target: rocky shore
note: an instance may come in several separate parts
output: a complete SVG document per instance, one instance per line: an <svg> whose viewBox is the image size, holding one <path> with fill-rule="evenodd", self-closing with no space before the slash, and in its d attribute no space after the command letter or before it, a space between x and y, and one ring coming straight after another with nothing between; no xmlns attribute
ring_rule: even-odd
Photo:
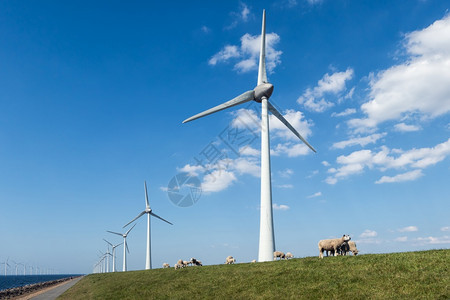
<svg viewBox="0 0 450 300"><path fill-rule="evenodd" d="M68 281L78 277L68 277L66 278L33 284L25 285L26 286L17 287L0 291L0 299L14 299L20 297L26 296L28 294L34 293L40 290Z"/></svg>

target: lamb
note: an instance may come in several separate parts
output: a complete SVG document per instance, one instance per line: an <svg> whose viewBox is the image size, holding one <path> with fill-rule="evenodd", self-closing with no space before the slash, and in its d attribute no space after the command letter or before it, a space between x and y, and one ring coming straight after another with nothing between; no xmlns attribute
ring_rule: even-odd
<svg viewBox="0 0 450 300"><path fill-rule="evenodd" d="M170 268L170 265L167 263L163 263L162 267L165 268Z"/></svg>
<svg viewBox="0 0 450 300"><path fill-rule="evenodd" d="M285 256L285 259L290 259L294 257L292 253L288 252L287 252Z"/></svg>
<svg viewBox="0 0 450 300"><path fill-rule="evenodd" d="M234 264L236 262L235 258L231 257L233 256L228 256L226 259L225 265L226 264Z"/></svg>
<svg viewBox="0 0 450 300"><path fill-rule="evenodd" d="M256 260L254 259L250 262L252 263L256 263Z"/></svg>
<svg viewBox="0 0 450 300"><path fill-rule="evenodd" d="M177 263L174 265L175 270L183 268L183 266Z"/></svg>
<svg viewBox="0 0 450 300"><path fill-rule="evenodd" d="M358 251L356 247L356 243L352 241L348 241L350 242L346 242L341 245L338 250L339 254L344 255L348 255L346 254L350 251L354 254L352 255L357 255L358 253Z"/></svg>
<svg viewBox="0 0 450 300"><path fill-rule="evenodd" d="M320 240L318 244L319 252L319 258L323 258L323 251L334 251L334 256L335 256L339 255L337 250L344 242L348 242L351 238L347 235L343 235L343 237L338 239L334 239Z"/></svg>
<svg viewBox="0 0 450 300"><path fill-rule="evenodd" d="M282 259L285 259L286 257L284 253L280 251L275 251L273 255L274 256L274 260L276 260L279 256L280 260Z"/></svg>

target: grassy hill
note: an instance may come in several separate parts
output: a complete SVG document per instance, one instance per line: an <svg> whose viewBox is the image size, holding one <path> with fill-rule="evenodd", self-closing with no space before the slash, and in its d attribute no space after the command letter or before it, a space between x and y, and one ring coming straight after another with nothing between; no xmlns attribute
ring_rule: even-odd
<svg viewBox="0 0 450 300"><path fill-rule="evenodd" d="M430 251L352 256L326 257L322 260L314 257L262 263L192 267L179 270L163 269L88 275L72 288L62 295L60 299L147 299L151 298L176 299L210 298L221 299L287 298L300 299L422 299L450 299L450 250L432 250Z"/></svg>

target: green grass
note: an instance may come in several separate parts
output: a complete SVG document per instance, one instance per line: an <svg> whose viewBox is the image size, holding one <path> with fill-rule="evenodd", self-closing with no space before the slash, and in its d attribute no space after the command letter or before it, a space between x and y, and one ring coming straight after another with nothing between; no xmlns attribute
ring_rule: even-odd
<svg viewBox="0 0 450 300"><path fill-rule="evenodd" d="M197 298L232 299L255 299L262 298L277 299L281 298L304 299L450 299L450 250L432 250L429 251L352 256L326 257L321 260L317 257L310 257L286 261L246 264L205 266L201 267L189 267L181 270L165 269L88 275L72 288L62 295L60 299L193 299Z"/></svg>

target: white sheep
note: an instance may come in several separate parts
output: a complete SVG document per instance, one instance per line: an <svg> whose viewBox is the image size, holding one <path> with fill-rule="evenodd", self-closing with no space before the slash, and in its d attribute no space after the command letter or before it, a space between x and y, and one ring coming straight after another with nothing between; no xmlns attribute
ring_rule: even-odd
<svg viewBox="0 0 450 300"><path fill-rule="evenodd" d="M236 262L235 258L231 257L233 256L228 256L226 259L225 265L226 264L234 264Z"/></svg>
<svg viewBox="0 0 450 300"><path fill-rule="evenodd" d="M256 259L254 259L250 262L252 263L256 263Z"/></svg>
<svg viewBox="0 0 450 300"><path fill-rule="evenodd" d="M186 266L192 265L191 261L183 261L183 262L184 267L188 267Z"/></svg>
<svg viewBox="0 0 450 300"><path fill-rule="evenodd" d="M179 259L177 262L177 266L178 265L183 268L186 267L187 267L187 262L182 260L183 259Z"/></svg>
<svg viewBox="0 0 450 300"><path fill-rule="evenodd" d="M293 254L289 252L287 252L285 256L285 259L289 259L294 258Z"/></svg>
<svg viewBox="0 0 450 300"><path fill-rule="evenodd" d="M277 260L275 259L280 258L280 260L283 259L287 258L286 257L284 253L280 251L275 251L273 254L274 260Z"/></svg>
<svg viewBox="0 0 450 300"><path fill-rule="evenodd" d="M183 267L183 266L177 263L174 265L175 270L180 269Z"/></svg>
<svg viewBox="0 0 450 300"><path fill-rule="evenodd" d="M165 268L170 268L170 265L167 263L163 263L162 267Z"/></svg>
<svg viewBox="0 0 450 300"><path fill-rule="evenodd" d="M351 238L347 235L343 235L343 237L338 239L334 239L320 240L318 244L319 252L319 258L323 258L323 251L334 251L334 256L335 256L339 255L337 250L344 242L348 242Z"/></svg>

